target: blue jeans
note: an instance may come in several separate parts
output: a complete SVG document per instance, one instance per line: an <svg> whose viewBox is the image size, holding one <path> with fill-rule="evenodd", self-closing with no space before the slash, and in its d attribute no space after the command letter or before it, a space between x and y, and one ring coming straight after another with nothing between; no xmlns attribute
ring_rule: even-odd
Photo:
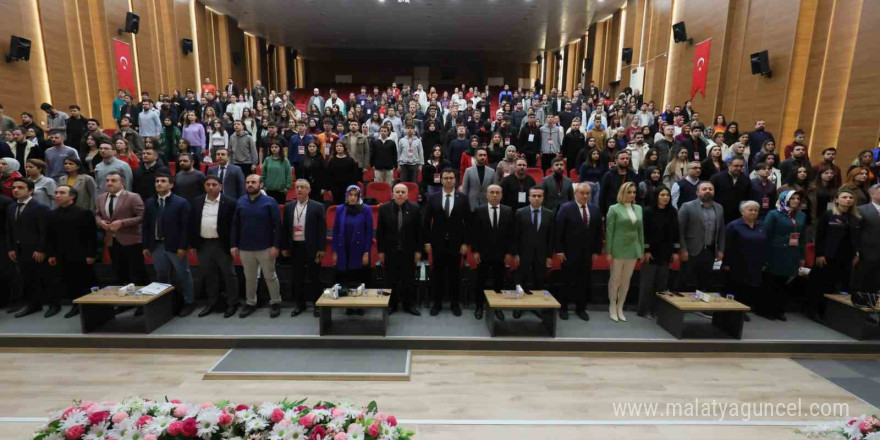
<svg viewBox="0 0 880 440"><path fill-rule="evenodd" d="M192 304L194 301L194 292L192 276L188 267L187 257L178 258L176 251L166 251L163 243L157 243L155 248L152 253L153 264L157 274L157 280L162 283L170 283L171 275L171 269L173 266L178 290L182 287L184 300L185 304Z"/></svg>

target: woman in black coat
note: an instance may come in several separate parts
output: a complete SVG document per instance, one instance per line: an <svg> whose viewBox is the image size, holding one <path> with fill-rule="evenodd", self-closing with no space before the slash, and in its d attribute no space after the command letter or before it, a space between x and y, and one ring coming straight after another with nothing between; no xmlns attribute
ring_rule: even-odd
<svg viewBox="0 0 880 440"><path fill-rule="evenodd" d="M316 142L311 140L308 145L300 169L301 175L297 175L297 179L304 179L309 181L311 186L309 198L323 203L323 191L327 188L326 177L326 164Z"/></svg>
<svg viewBox="0 0 880 440"><path fill-rule="evenodd" d="M336 152L327 163L326 169L327 185L331 191L333 196L333 204L338 205L345 203L346 197L346 187L356 184L363 176L357 163L348 153L347 148L343 142L337 141L334 147Z"/></svg>
<svg viewBox="0 0 880 440"><path fill-rule="evenodd" d="M656 293L667 290L670 263L678 259L679 237L678 215L676 210L671 203L671 192L666 186L660 185L654 188L652 204L644 210L644 221L645 251L640 271L639 297L637 314L643 317L649 314L653 315L653 306Z"/></svg>

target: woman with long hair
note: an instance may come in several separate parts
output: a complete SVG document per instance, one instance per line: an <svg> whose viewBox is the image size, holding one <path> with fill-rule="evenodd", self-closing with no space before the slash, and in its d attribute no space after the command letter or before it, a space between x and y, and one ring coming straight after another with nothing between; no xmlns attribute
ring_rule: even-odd
<svg viewBox="0 0 880 440"><path fill-rule="evenodd" d="M87 174L82 174L83 164L79 159L74 157L69 157L64 160L64 169L66 174L61 176L57 180L57 185L66 185L75 189L78 193L75 205L90 212L94 212L96 207L97 189L95 180Z"/></svg>
<svg viewBox="0 0 880 440"><path fill-rule="evenodd" d="M713 127L713 139L715 134L719 133L723 133L726 131L727 127L725 116L722 114L716 115L715 123Z"/></svg>
<svg viewBox="0 0 880 440"><path fill-rule="evenodd" d="M184 127L182 131L182 137L188 140L193 148L201 154L207 145L207 138L204 125L198 122L195 112L190 111L185 113L184 118ZM171 145L176 145L176 140L175 142Z"/></svg>
<svg viewBox="0 0 880 440"><path fill-rule="evenodd" d="M327 163L327 175L328 185L333 195L334 204L339 205L345 203L347 191L346 188L356 184L363 176L357 163L349 154L346 145L341 141L337 141L334 147L334 153Z"/></svg>
<svg viewBox="0 0 880 440"><path fill-rule="evenodd" d="M129 165L129 166L133 172L139 165L139 160L135 153L131 149L129 141L123 137L118 137L114 142L117 153L117 158Z"/></svg>
<svg viewBox="0 0 880 440"><path fill-rule="evenodd" d="M672 158L667 165L663 175L663 180L665 185L670 188L677 182L687 176L688 162L688 152L686 148L680 148L673 154Z"/></svg>
<svg viewBox="0 0 880 440"><path fill-rule="evenodd" d="M731 145L739 140L740 134L738 128L739 124L735 120L729 123L724 131L725 136L724 141L727 145Z"/></svg>
<svg viewBox="0 0 880 440"><path fill-rule="evenodd" d="M283 150L281 145L277 139L271 142L269 146L269 155L263 160L261 177L266 193L282 206L285 204L287 193L292 187L293 183L291 171L291 166L287 158L283 156Z"/></svg>
<svg viewBox="0 0 880 440"><path fill-rule="evenodd" d="M198 154L195 154L194 150L186 139L180 139L177 144L177 149L172 156L167 159L177 162L178 158L181 154L189 154L193 163L192 162L192 166L194 170L199 170L201 165L202 160L202 156Z"/></svg>
<svg viewBox="0 0 880 440"><path fill-rule="evenodd" d="M102 159L99 153L99 147L100 143L103 139L102 135L96 135L92 133L86 135L85 140L87 151L83 159L84 165L83 171L93 177L95 173L95 167Z"/></svg>
<svg viewBox="0 0 880 440"><path fill-rule="evenodd" d="M643 210L645 246L640 273L640 279L638 309L638 316L654 315L653 305L655 301L656 293L664 291L668 288L668 279L670 268L670 263L678 259L679 237L678 217L677 212L672 205L670 189L662 185L654 187L652 203Z"/></svg>
<svg viewBox="0 0 880 440"><path fill-rule="evenodd" d="M879 173L874 158L873 150L861 150L856 156L850 169L855 166L860 166L868 171L868 181L871 184L876 183Z"/></svg>
<svg viewBox="0 0 880 440"><path fill-rule="evenodd" d="M852 190L841 187L834 199L832 208L821 215L817 221L815 241L815 260L809 276L809 306L807 316L817 321L824 311L824 294L849 290L851 272L858 262L859 248L859 234L861 217L855 203L856 196Z"/></svg>
<svg viewBox="0 0 880 440"><path fill-rule="evenodd" d="M588 155L592 149L597 150L597 153L601 153L598 143L595 137L591 136L587 136L585 142L585 146L578 153L576 157L573 169L580 170L582 164L588 159Z"/></svg>
<svg viewBox="0 0 880 440"><path fill-rule="evenodd" d="M776 150L776 145L774 141L770 140L765 140L762 145L759 151L754 153L750 158L751 163L756 163L764 159L767 155L772 154L779 154ZM748 136L744 134L739 138L742 139Z"/></svg>
<svg viewBox="0 0 880 440"><path fill-rule="evenodd" d="M218 119L215 111L213 107L207 106L204 110L202 114L202 123L207 126L210 126L214 120Z"/></svg>
<svg viewBox="0 0 880 440"><path fill-rule="evenodd" d="M647 168L644 172L645 178L641 179L638 185L637 203L643 207L647 207L653 205L654 190L656 187L663 186L662 179L662 175L660 171L656 166L652 165Z"/></svg>
<svg viewBox="0 0 880 440"><path fill-rule="evenodd" d="M701 180L709 180L714 175L722 172L726 170L727 166L722 157L721 147L717 145L713 145L709 150L708 156L701 164Z"/></svg>
<svg viewBox="0 0 880 440"><path fill-rule="evenodd" d="M326 187L326 162L318 146L317 142L313 140L308 143L305 156L304 155L300 169L300 173L297 177L303 179L308 180L310 184L310 198L319 202L323 201L323 194Z"/></svg>
<svg viewBox="0 0 880 440"><path fill-rule="evenodd" d="M833 202L839 188L835 180L836 170L828 164L821 166L817 171L815 176L808 188L806 196L809 206L809 210L803 209L801 211L808 215L807 221L811 224L815 224L820 215L833 207Z"/></svg>
<svg viewBox="0 0 880 440"><path fill-rule="evenodd" d="M422 170L421 191L429 195L439 192L442 188L441 175L443 170L447 168L452 168L452 164L447 159L444 151L441 145L435 145L432 150L425 165Z"/></svg>
<svg viewBox="0 0 880 440"><path fill-rule="evenodd" d="M216 150L220 148L228 148L229 142L229 136L220 120L214 120L208 132L209 136L210 154L211 158L215 157Z"/></svg>
<svg viewBox="0 0 880 440"><path fill-rule="evenodd" d="M253 136L257 136L256 129L257 131L257 126L256 122L254 118L252 109L248 107L245 107L242 112L241 122L243 123L245 130Z"/></svg>
<svg viewBox="0 0 880 440"><path fill-rule="evenodd" d="M868 191L870 184L869 177L870 171L864 167L852 167L847 173L839 190L840 191L846 190L853 194L855 206L860 206L871 201Z"/></svg>
<svg viewBox="0 0 880 440"><path fill-rule="evenodd" d="M606 230L605 241L606 257L611 268L608 288L610 305L609 310L611 320L615 322L626 321L623 310L633 271L638 259L643 258L645 250L644 230L641 206L635 203L636 199L636 185L632 182L627 182L620 186L617 197L617 203L609 207L606 217Z"/></svg>

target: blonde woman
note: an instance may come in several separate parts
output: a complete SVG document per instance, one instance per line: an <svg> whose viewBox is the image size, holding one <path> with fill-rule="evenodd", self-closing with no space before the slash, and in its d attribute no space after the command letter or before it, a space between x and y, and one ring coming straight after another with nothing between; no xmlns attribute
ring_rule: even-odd
<svg viewBox="0 0 880 440"><path fill-rule="evenodd" d="M684 179L687 175L687 171L689 163L688 158L688 151L684 148L680 148L674 152L672 158L667 165L663 177L663 183L667 186L671 188L675 182ZM698 166L701 164L697 161Z"/></svg>
<svg viewBox="0 0 880 440"><path fill-rule="evenodd" d="M610 277L608 285L610 306L609 307L611 321L626 321L623 310L631 279L637 260L644 257L645 247L642 207L635 203L636 195L636 185L632 182L626 182L621 186L617 196L617 203L611 206L606 216L606 257L610 266Z"/></svg>

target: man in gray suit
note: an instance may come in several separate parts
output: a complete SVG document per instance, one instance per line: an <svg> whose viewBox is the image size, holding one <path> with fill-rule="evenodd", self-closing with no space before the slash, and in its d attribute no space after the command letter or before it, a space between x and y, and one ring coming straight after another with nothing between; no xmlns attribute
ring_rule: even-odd
<svg viewBox="0 0 880 440"><path fill-rule="evenodd" d="M723 207L714 201L714 186L709 182L703 181L698 184L697 191L697 199L683 204L678 212L681 243L680 256L682 263L682 268L679 279L679 291L689 291L691 286L695 284L697 288L703 291L711 291L714 259L723 260L725 232Z"/></svg>
<svg viewBox="0 0 880 440"><path fill-rule="evenodd" d="M867 292L876 292L880 287L880 249L880 184L875 184L868 189L871 197L871 202L857 207L862 218L860 228L860 249L859 260L854 273L852 285L857 290Z"/></svg>
<svg viewBox="0 0 880 440"><path fill-rule="evenodd" d="M465 171L461 191L468 197L469 205L472 211L478 206L487 204L487 188L494 182L495 170L487 166L487 151L481 147L475 150L476 164Z"/></svg>
<svg viewBox="0 0 880 440"><path fill-rule="evenodd" d="M543 179L540 186L544 192L544 199L543 206L548 209L555 212L558 206L574 199L574 193L571 179L565 176L566 166L563 158L557 157L552 162L552 167L553 173ZM598 199L598 194L594 194L594 199Z"/></svg>
<svg viewBox="0 0 880 440"><path fill-rule="evenodd" d="M231 198L237 200L246 194L245 185L245 177L242 170L239 166L229 163L229 151L225 148L218 148L215 153L217 165L209 169L207 175L210 176L216 176L220 181L222 185L222 194Z"/></svg>

